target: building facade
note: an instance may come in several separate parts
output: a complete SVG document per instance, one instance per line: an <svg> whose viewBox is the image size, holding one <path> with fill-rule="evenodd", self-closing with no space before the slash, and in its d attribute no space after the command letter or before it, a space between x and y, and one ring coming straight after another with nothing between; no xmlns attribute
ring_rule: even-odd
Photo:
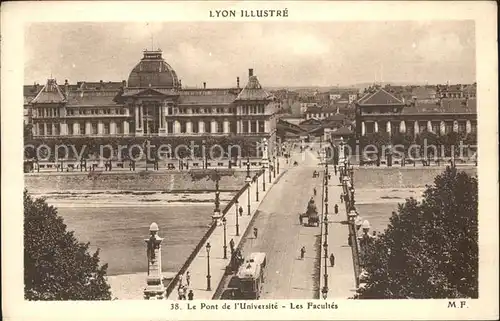
<svg viewBox="0 0 500 321"><path fill-rule="evenodd" d="M130 73L128 81L116 82L78 83L72 86L66 81L64 85L58 85L55 79L49 79L33 98L26 96L26 92L33 93L25 88L25 108L28 107L34 138L75 137L122 137L137 136L141 137L162 136L243 136L258 140L265 138L271 142L275 141L276 119L280 104L274 96L263 89L253 71L249 68L248 81L244 88L240 88L238 76L235 88L207 88L205 83L202 89L184 89L175 71L163 58L161 50L151 51L145 50L143 57Z"/></svg>
<svg viewBox="0 0 500 321"><path fill-rule="evenodd" d="M383 89L379 89L369 93L356 102L356 129L358 137L373 133L385 131L391 135L401 133L415 136L424 131L432 132L440 136L453 132L465 134L477 132L477 122L476 99L450 99L442 98L422 101L416 100L405 102Z"/></svg>

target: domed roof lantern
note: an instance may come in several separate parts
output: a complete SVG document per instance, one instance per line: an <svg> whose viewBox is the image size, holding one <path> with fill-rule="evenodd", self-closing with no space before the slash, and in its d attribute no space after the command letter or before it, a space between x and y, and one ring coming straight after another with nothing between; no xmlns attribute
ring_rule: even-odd
<svg viewBox="0 0 500 321"><path fill-rule="evenodd" d="M174 89L179 88L179 81L175 70L162 58L162 52L159 48L158 50L143 50L143 57L139 63L132 69L127 82L129 88L147 88L151 87L155 88Z"/></svg>
<svg viewBox="0 0 500 321"><path fill-rule="evenodd" d="M149 231L152 232L157 232L159 231L159 227L158 227L157 223L153 222L150 226Z"/></svg>

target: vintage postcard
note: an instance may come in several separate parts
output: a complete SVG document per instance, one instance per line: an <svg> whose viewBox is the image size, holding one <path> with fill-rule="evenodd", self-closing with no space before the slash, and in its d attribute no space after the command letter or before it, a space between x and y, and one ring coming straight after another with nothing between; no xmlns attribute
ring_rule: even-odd
<svg viewBox="0 0 500 321"><path fill-rule="evenodd" d="M498 319L498 89L498 72L495 3L489 2L98 2L40 2L8 3L2 6L2 248L3 315L9 320L84 320L359 319Z"/></svg>

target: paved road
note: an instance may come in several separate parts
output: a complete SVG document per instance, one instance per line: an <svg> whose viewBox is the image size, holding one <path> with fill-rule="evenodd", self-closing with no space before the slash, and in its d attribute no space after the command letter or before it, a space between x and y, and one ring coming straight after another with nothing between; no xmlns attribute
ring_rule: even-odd
<svg viewBox="0 0 500 321"><path fill-rule="evenodd" d="M290 168L289 170L273 188L259 207L259 213L254 222L254 227L258 227L259 233L257 238L250 237L246 242L243 248L243 253L248 254L252 252L266 252L268 257L267 270L262 299L312 299L315 295L315 289L318 285L314 270L319 268L319 255L315 247L319 245L320 239L320 227L306 227L299 225L298 216L299 212L304 212L308 201L313 193L313 189L316 185L318 193L316 200L320 210L321 178L312 179L312 174L315 169L319 169L316 151L308 151L303 154L296 153L292 154L292 160L299 161L299 166ZM306 254L303 260L299 259L301 246L306 246Z"/></svg>

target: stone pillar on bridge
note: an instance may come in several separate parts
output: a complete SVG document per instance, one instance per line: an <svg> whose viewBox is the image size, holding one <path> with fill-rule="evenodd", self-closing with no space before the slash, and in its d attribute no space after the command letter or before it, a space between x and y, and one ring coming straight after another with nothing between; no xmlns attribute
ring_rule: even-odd
<svg viewBox="0 0 500 321"><path fill-rule="evenodd" d="M148 300L152 299L153 300L163 299L165 294L165 289L162 278L161 255L161 243L163 238L159 237L158 234L159 229L157 224L153 222L150 226L149 230L150 232L150 237L145 240L147 247L148 269L147 280L147 285L144 291L144 298Z"/></svg>

